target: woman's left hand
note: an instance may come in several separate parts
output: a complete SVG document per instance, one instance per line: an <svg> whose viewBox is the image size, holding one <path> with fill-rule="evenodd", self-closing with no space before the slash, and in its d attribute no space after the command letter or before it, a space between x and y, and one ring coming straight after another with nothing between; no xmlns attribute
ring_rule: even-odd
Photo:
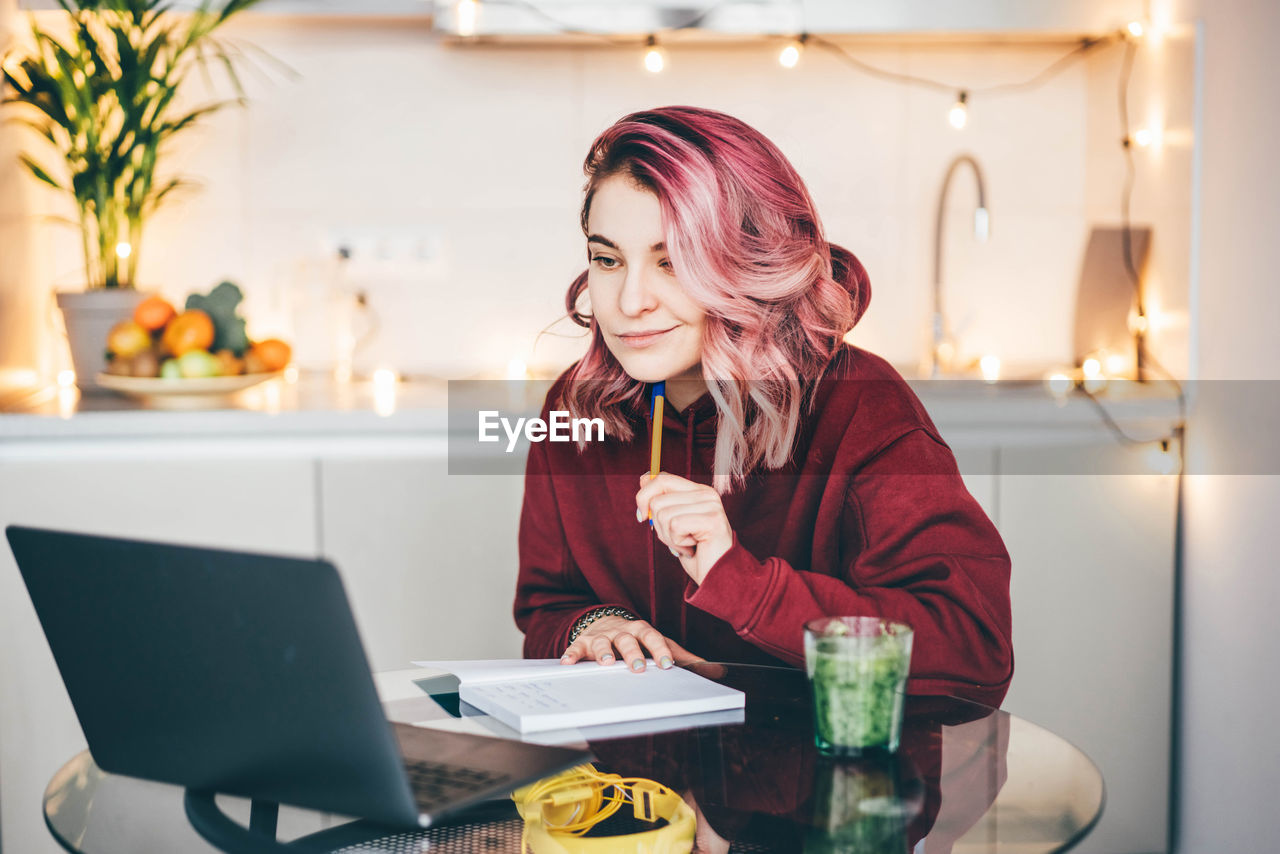
<svg viewBox="0 0 1280 854"><path fill-rule="evenodd" d="M636 497L638 521L652 518L657 536L679 559L684 570L697 584L701 584L712 567L732 546L734 535L724 510L720 495L713 488L662 471L655 478L646 473L640 479L642 485Z"/></svg>

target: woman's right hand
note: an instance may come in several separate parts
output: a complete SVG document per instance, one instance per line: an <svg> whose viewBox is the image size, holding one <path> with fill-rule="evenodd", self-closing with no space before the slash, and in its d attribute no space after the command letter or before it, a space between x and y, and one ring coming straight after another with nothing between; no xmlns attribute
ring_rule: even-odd
<svg viewBox="0 0 1280 854"><path fill-rule="evenodd" d="M675 664L684 664L703 660L664 636L645 620L629 620L619 616L606 616L592 622L567 649L561 659L561 664L572 664L585 660L594 660L603 665L612 665L618 657L635 673L645 670L645 657L652 657L664 670Z"/></svg>

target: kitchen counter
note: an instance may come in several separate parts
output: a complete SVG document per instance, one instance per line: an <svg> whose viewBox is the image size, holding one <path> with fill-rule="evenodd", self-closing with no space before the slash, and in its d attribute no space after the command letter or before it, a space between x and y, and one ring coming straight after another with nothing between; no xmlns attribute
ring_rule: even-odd
<svg viewBox="0 0 1280 854"><path fill-rule="evenodd" d="M225 408L181 411L151 408L137 399L112 393L81 394L77 389L52 387L8 397L0 412L0 457L71 453L73 445L107 442L118 452L155 453L162 443L169 452L192 446L205 454L251 452L255 447L270 454L309 455L338 447L353 452L396 453L410 448L442 450L447 442L449 389L446 381L405 381L383 387L368 381L341 383L324 376L304 376L294 381L272 380L239 393ZM1002 446L1084 445L1115 439L1099 410L1104 407L1116 426L1135 439L1151 442L1169 436L1181 419L1175 389L1168 383L1114 382L1093 400L1078 391L1064 399L1055 398L1040 382L1001 382L992 384L971 380L911 380L911 384L945 438L956 449Z"/></svg>
<svg viewBox="0 0 1280 854"><path fill-rule="evenodd" d="M267 455L310 456L341 447L348 451L384 454L434 449L444 453L447 425L447 385L443 382L405 382L383 387L370 382L339 383L324 377L303 377L295 381L271 380L236 394L230 404L214 409L175 410L154 408L135 398L110 392L83 394L76 388L47 387L9 401L0 411L0 458L74 454L109 445L112 453L149 455L190 451L205 455Z"/></svg>

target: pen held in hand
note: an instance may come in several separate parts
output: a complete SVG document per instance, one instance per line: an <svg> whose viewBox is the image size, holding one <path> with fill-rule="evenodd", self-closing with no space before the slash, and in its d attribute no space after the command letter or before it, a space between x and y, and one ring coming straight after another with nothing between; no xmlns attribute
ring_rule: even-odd
<svg viewBox="0 0 1280 854"><path fill-rule="evenodd" d="M658 382L653 385L652 392L652 406L651 410L652 418L651 455L650 478L656 478L660 470L661 460L661 443L665 390L665 382ZM654 523L650 514L648 520L651 527Z"/></svg>

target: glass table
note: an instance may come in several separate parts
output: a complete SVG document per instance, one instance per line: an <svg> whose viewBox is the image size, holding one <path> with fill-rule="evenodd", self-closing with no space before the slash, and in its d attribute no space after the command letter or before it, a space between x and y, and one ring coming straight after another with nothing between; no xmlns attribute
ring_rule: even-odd
<svg viewBox="0 0 1280 854"><path fill-rule="evenodd" d="M1070 849L1090 831L1103 809L1104 785L1098 769L1085 754L1055 734L1008 713L954 698L908 697L902 746L895 756L836 762L819 755L814 747L807 684L803 672L784 668L700 663L690 669L747 693L744 719L736 723L685 727L651 734L600 738L584 733L601 770L654 779L680 793L698 818L694 852L852 852L872 854L942 851L1052 853ZM103 773L85 751L72 758L52 778L44 797L44 816L51 833L68 851L98 854L150 851L217 852L187 821L182 787ZM523 825L510 799L490 802L432 829L397 833L364 821L288 807L280 808L277 833L288 849L264 837L256 850L371 852L519 852ZM245 799L217 796L217 807L238 824L249 825L250 803ZM437 695L439 704L457 714L457 696Z"/></svg>

